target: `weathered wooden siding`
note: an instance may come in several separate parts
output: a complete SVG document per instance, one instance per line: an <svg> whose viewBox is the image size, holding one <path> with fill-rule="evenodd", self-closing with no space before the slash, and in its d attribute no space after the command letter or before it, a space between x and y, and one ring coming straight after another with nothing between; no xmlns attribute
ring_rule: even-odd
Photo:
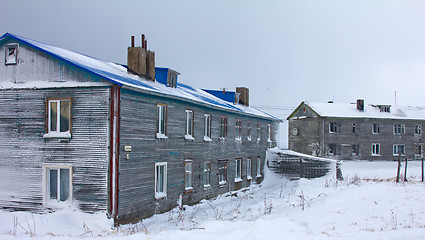
<svg viewBox="0 0 425 240"><path fill-rule="evenodd" d="M146 95L128 90L122 88L121 98L120 160L119 201L119 209L118 213L120 222L134 221L170 209L176 205L180 194L184 195L183 204L194 204L203 199L207 199L229 190L229 185L232 190L247 186L256 180L256 165L257 157L260 157L264 167L265 151L268 145L266 137L267 125L270 121L212 109L182 101ZM154 199L154 176L155 162L167 162L167 197L162 199ZM155 138L156 126L156 103L167 104L167 133L168 139L159 139ZM184 163L186 159L193 161L193 192L184 194ZM185 139L185 109L190 109L194 111L194 141ZM218 187L218 160L228 160L227 185ZM207 113L212 115L212 142L204 142L204 116ZM226 140L219 140L219 116L228 116L228 136ZM204 189L203 182L203 164L207 161L211 162L211 187ZM235 173L235 158L243 158L242 173L243 181L239 183L234 183ZM235 141L235 118L242 120L243 135L241 144ZM249 182L246 177L246 161L247 157L252 157L252 167L253 177ZM251 122L252 130L252 141L247 141L247 122ZM261 123L261 141L257 143L256 129L257 123ZM131 146L133 151L124 153L124 146ZM276 123L272 127L272 136L276 135L277 130ZM130 160L126 159L126 153L130 154ZM276 145L275 138L272 146Z"/></svg>
<svg viewBox="0 0 425 240"><path fill-rule="evenodd" d="M109 88L80 88L58 89L0 90L0 207L4 208L28 210L38 212L44 210L43 199L43 164L73 164L73 203L83 210L90 212L107 209L108 140L108 122ZM72 97L72 138L68 141L61 141L57 138L43 139L45 133L45 100L49 97Z"/></svg>

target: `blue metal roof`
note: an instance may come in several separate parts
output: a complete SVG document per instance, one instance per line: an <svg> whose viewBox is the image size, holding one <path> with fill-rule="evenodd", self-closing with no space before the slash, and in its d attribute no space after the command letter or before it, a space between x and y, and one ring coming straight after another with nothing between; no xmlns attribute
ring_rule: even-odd
<svg viewBox="0 0 425 240"><path fill-rule="evenodd" d="M68 63L81 69L92 73L114 84L122 86L127 86L150 92L162 94L166 96L173 96L205 104L212 106L260 117L271 118L271 119L280 121L281 120L256 108L234 104L219 98L200 89L192 87L182 83L177 83L177 88L171 88L157 82L149 81L136 75L128 73L125 65L121 65L110 62L106 62L98 59L53 46L12 34L7 33L0 37L0 42L6 39L10 38L28 45L45 53Z"/></svg>

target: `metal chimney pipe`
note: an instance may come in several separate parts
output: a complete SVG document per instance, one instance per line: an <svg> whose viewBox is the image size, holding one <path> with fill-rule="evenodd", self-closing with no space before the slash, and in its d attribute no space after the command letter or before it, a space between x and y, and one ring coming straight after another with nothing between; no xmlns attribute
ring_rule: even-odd
<svg viewBox="0 0 425 240"><path fill-rule="evenodd" d="M135 43L135 36L131 36L131 47L134 47Z"/></svg>
<svg viewBox="0 0 425 240"><path fill-rule="evenodd" d="M145 49L145 36L146 35L142 34L142 38L141 42L142 44L142 48Z"/></svg>

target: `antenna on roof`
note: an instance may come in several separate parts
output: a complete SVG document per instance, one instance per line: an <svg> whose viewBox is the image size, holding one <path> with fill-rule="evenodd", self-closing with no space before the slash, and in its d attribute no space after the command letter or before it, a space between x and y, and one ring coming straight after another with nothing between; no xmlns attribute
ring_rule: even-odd
<svg viewBox="0 0 425 240"><path fill-rule="evenodd" d="M395 97L394 101L395 99L395 106L397 106L397 93L395 90L394 95L394 99Z"/></svg>

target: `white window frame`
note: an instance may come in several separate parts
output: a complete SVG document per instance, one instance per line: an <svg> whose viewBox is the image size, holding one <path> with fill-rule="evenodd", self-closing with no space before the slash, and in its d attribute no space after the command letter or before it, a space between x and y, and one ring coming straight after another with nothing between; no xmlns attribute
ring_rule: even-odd
<svg viewBox="0 0 425 240"><path fill-rule="evenodd" d="M252 140L252 129L251 122L248 122L247 125L247 140L250 141Z"/></svg>
<svg viewBox="0 0 425 240"><path fill-rule="evenodd" d="M71 127L72 120L71 122L72 117L71 115L72 113L71 108L72 110L72 105L71 107L72 102L71 98L49 98L46 100L47 104L46 108L47 114L46 113L47 120L46 118L47 124L47 133L43 135L43 138L70 138L72 137L71 132ZM61 102L68 102L69 110L68 108L68 113L67 113L69 117L68 122L68 130L66 131L61 131L60 127L61 121ZM56 130L52 130L52 109L51 107L52 103L56 103Z"/></svg>
<svg viewBox="0 0 425 240"><path fill-rule="evenodd" d="M155 182L154 180L155 187L154 185L155 191L155 199L158 199L163 198L167 196L167 162L155 162ZM157 181L159 180L158 171L157 169L162 167L164 172L163 173L162 185L163 191L159 191L158 186L159 182Z"/></svg>
<svg viewBox="0 0 425 240"><path fill-rule="evenodd" d="M393 133L397 135L403 135L405 132L405 125L403 124L394 124L393 126L394 130L393 128Z"/></svg>
<svg viewBox="0 0 425 240"><path fill-rule="evenodd" d="M379 143L372 143L371 151L371 155L374 156L381 156L381 148Z"/></svg>
<svg viewBox="0 0 425 240"><path fill-rule="evenodd" d="M241 182L242 180L242 158L236 158L235 161L235 177L234 181L237 182Z"/></svg>
<svg viewBox="0 0 425 240"><path fill-rule="evenodd" d="M203 182L204 188L207 188L211 186L211 162L204 162L203 178Z"/></svg>
<svg viewBox="0 0 425 240"><path fill-rule="evenodd" d="M260 142L261 140L261 123L257 123L257 142Z"/></svg>
<svg viewBox="0 0 425 240"><path fill-rule="evenodd" d="M259 157L257 157L257 173L256 177L259 178L262 176L261 173L261 158Z"/></svg>
<svg viewBox="0 0 425 240"><path fill-rule="evenodd" d="M238 119L236 119L235 122L235 139L237 142L241 142L242 140L242 120Z"/></svg>
<svg viewBox="0 0 425 240"><path fill-rule="evenodd" d="M378 123L373 123L372 126L372 133L375 134L379 134L380 132L380 124Z"/></svg>
<svg viewBox="0 0 425 240"><path fill-rule="evenodd" d="M193 110L187 109L186 108L185 114L186 112L186 117L185 138L187 140L195 140L193 130L194 132L194 114Z"/></svg>
<svg viewBox="0 0 425 240"><path fill-rule="evenodd" d="M247 170L246 172L247 176L247 180L251 180L252 178L252 158L248 157L250 158L247 158L247 165L246 170Z"/></svg>
<svg viewBox="0 0 425 240"><path fill-rule="evenodd" d="M185 168L185 191L192 191L193 189L193 161L191 160L185 160L185 164L184 162Z"/></svg>
<svg viewBox="0 0 425 240"><path fill-rule="evenodd" d="M211 114L204 114L204 141L210 142L212 141L211 136Z"/></svg>
<svg viewBox="0 0 425 240"><path fill-rule="evenodd" d="M218 163L218 167L219 175L218 177L219 185L223 185L227 183L227 160L219 160ZM222 163L222 167L221 165Z"/></svg>
<svg viewBox="0 0 425 240"><path fill-rule="evenodd" d="M416 124L415 123L414 130L415 135L422 135L422 125Z"/></svg>
<svg viewBox="0 0 425 240"><path fill-rule="evenodd" d="M167 132L167 105L165 104L157 104L156 107L157 111L156 126L156 137L160 139L164 139L169 138L166 136ZM163 125L162 123L163 121Z"/></svg>
<svg viewBox="0 0 425 240"><path fill-rule="evenodd" d="M12 43L10 44L6 44L5 49L5 65L16 65L18 62L18 55L19 45L16 43ZM11 55L9 55L9 51L12 49L15 49L13 54Z"/></svg>
<svg viewBox="0 0 425 240"><path fill-rule="evenodd" d="M403 150L401 154L403 157L405 154L405 145L403 144L393 144L393 156L398 156L398 154L399 156L398 151L400 151L400 147L402 147L402 151Z"/></svg>
<svg viewBox="0 0 425 240"><path fill-rule="evenodd" d="M336 122L329 122L329 133L338 133L338 123Z"/></svg>
<svg viewBox="0 0 425 240"><path fill-rule="evenodd" d="M267 142L271 143L272 142L271 131L271 124L267 124Z"/></svg>
<svg viewBox="0 0 425 240"><path fill-rule="evenodd" d="M65 203L67 206L72 204L73 194L73 166L70 164L44 164L43 167L43 193L44 203L46 207L58 207L58 203ZM60 201L59 199L60 193L60 171L61 169L65 169L69 171L69 190L68 188L69 194L68 199L64 201ZM57 185L58 187L57 192L58 200L52 199L50 197L50 172L48 171L53 170L51 169L58 170L58 176L57 174L58 181Z"/></svg>
<svg viewBox="0 0 425 240"><path fill-rule="evenodd" d="M352 156L360 156L360 144L353 144L352 147Z"/></svg>

